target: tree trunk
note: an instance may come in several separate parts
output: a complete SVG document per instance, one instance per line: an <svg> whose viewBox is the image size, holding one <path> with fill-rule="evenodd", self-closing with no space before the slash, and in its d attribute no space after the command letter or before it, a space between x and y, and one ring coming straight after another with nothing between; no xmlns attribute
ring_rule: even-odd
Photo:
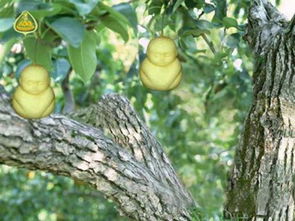
<svg viewBox="0 0 295 221"><path fill-rule="evenodd" d="M124 215L136 220L144 221L171 220L191 220L191 210L196 207L195 202L178 179L174 170L159 143L138 117L126 99L118 95L111 94L106 96L97 104L73 114L72 118L79 119L80 122L61 115L55 115L39 120L26 120L15 114L11 107L9 98L0 86L0 163L14 166L23 167L33 170L41 170L71 177L80 180L91 185L118 204L119 211Z"/></svg>
<svg viewBox="0 0 295 221"><path fill-rule="evenodd" d="M225 213L225 217L246 220L294 221L294 206L295 136L295 55L294 39L295 31L294 25L295 19L287 22L279 12L269 3L265 0L253 0L249 13L249 22L245 38L254 51L256 66L253 77L254 89L254 96L253 103L245 123L245 128L236 152L235 163L229 183Z"/></svg>

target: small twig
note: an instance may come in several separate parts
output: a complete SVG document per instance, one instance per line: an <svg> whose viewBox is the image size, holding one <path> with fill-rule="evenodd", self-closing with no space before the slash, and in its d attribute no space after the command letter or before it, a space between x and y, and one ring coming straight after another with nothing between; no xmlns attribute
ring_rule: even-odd
<svg viewBox="0 0 295 221"><path fill-rule="evenodd" d="M205 41L214 55L216 54L216 52L215 48L213 44L207 37L205 34L201 34L202 37Z"/></svg>
<svg viewBox="0 0 295 221"><path fill-rule="evenodd" d="M94 74L91 79L90 83L87 89L84 94L80 97L84 98L82 100L86 99L89 95L92 89L93 90L96 86L100 85L100 79L99 79L101 68L97 66L96 70Z"/></svg>
<svg viewBox="0 0 295 221"><path fill-rule="evenodd" d="M74 111L75 107L75 100L72 92L70 88L69 81L70 74L72 70L71 67L66 77L62 82L62 90L64 95L65 103L64 107L62 111L65 114L69 113L73 111Z"/></svg>
<svg viewBox="0 0 295 221"><path fill-rule="evenodd" d="M198 17L198 21L200 19L202 15L204 15L205 12L203 10Z"/></svg>
<svg viewBox="0 0 295 221"><path fill-rule="evenodd" d="M162 22L161 27L162 25L161 30L161 36L163 36L164 28L164 15L162 15Z"/></svg>

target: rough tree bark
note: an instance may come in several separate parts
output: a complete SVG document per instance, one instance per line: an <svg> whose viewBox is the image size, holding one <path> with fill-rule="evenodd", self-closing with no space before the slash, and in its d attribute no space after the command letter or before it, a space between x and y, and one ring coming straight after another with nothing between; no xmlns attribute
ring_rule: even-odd
<svg viewBox="0 0 295 221"><path fill-rule="evenodd" d="M137 116L127 99L115 94L105 96L97 104L73 114L71 118L67 116L55 115L39 120L27 120L20 117L13 111L10 105L10 99L0 86L0 163L13 166L23 167L33 170L42 170L75 178L91 185L118 204L119 211L124 215L136 220L144 221L169 220L191 220L190 210L197 206L191 196L180 182L161 146L145 125ZM80 119L75 120L70 118Z"/></svg>
<svg viewBox="0 0 295 221"><path fill-rule="evenodd" d="M236 152L235 164L229 184L225 209L226 217L241 220L253 220L294 221L294 204L295 138L295 52L294 42L295 28L295 15L289 23L267 0L253 0L249 13L249 22L245 38L254 52L256 66L253 77L254 89L254 100L245 124L245 128L238 148Z"/></svg>

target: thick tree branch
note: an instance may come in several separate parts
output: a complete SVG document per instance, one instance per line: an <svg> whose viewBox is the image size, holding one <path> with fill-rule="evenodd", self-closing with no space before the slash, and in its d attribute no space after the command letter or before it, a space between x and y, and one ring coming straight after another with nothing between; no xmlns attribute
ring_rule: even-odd
<svg viewBox="0 0 295 221"><path fill-rule="evenodd" d="M175 173L163 151L160 145L138 118L127 100L117 95L109 95L103 98L98 104L91 107L89 113L97 113L98 117L90 114L88 120L93 126L81 123L64 116L56 115L40 120L26 120L16 115L10 106L8 98L3 92L0 96L0 163L32 169L39 169L81 180L86 183L90 184L116 202L123 214L137 220L190 220L190 209L196 206L193 200L178 180ZM97 124L110 133L114 139L107 138L101 129L93 127Z"/></svg>
<svg viewBox="0 0 295 221"><path fill-rule="evenodd" d="M226 216L231 219L256 220L272 220L279 221L294 220L295 194L294 196L295 157L295 120L294 116L295 104L295 50L294 46L295 40L295 36L290 34L289 26L292 27L293 20L286 24L279 24L275 17L281 18L267 1L256 0L250 11L249 20L248 37L253 36L256 65L254 72L254 96L253 103L245 123L245 128L236 152L235 164L229 184L225 209Z"/></svg>
<svg viewBox="0 0 295 221"><path fill-rule="evenodd" d="M138 161L144 164L152 172L154 176L161 180L168 186L173 184L175 189L183 189L181 184L178 179L174 170L162 149L160 144L143 122L139 119L131 105L129 104L128 100L117 95L103 97L97 105L92 105L90 109L88 108L82 109L72 115L77 119L82 119L85 123L93 125L95 127L103 128L105 133L107 134L130 153ZM190 198L187 192L183 192L181 198Z"/></svg>
<svg viewBox="0 0 295 221"><path fill-rule="evenodd" d="M249 11L247 31L245 37L249 44L253 49L256 54L266 54L272 42L276 35L282 31L286 26L287 22L284 16L267 0L253 0Z"/></svg>

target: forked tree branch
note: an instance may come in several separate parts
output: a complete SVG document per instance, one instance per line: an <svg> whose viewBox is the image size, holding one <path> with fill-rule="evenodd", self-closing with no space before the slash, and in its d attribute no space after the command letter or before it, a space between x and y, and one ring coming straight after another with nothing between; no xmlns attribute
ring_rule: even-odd
<svg viewBox="0 0 295 221"><path fill-rule="evenodd" d="M179 180L161 146L144 124L139 119L126 98L113 94L105 96L99 103L72 115L84 123L73 120L66 116L55 115L39 120L26 120L15 114L10 105L9 97L2 91L0 95L0 163L15 166L28 168L32 170L38 169L78 179L89 184L117 203L122 214L136 220L190 220L190 209L197 207L194 201Z"/></svg>

